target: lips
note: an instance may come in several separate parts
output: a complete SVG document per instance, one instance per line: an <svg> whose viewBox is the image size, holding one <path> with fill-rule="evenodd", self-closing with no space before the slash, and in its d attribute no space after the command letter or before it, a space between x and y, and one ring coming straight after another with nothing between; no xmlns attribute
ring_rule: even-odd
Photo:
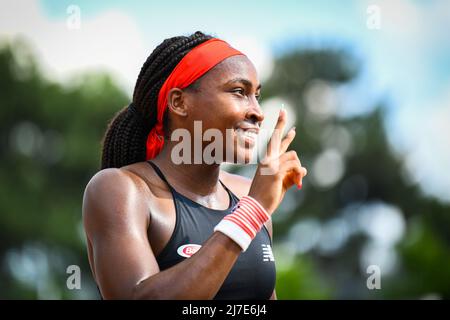
<svg viewBox="0 0 450 320"><path fill-rule="evenodd" d="M259 127L257 126L250 126L242 125L236 128L239 129L246 131L253 132L257 134L259 133Z"/></svg>

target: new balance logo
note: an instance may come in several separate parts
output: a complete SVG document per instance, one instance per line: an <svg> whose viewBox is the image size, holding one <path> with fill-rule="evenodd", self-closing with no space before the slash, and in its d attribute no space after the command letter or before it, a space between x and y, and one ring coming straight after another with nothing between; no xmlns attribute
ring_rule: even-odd
<svg viewBox="0 0 450 320"><path fill-rule="evenodd" d="M275 260L273 254L272 250L270 245L262 244L263 257L263 261L273 261Z"/></svg>

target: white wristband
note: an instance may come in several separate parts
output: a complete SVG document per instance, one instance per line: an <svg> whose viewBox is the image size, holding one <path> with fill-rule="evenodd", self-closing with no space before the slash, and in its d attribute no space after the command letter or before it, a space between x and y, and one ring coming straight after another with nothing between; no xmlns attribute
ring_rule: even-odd
<svg viewBox="0 0 450 320"><path fill-rule="evenodd" d="M245 252L253 239L262 227L265 222L271 217L258 201L249 196L244 196L238 203L234 209L233 212L224 217L218 225L213 230L221 232L229 237L239 245L242 249Z"/></svg>

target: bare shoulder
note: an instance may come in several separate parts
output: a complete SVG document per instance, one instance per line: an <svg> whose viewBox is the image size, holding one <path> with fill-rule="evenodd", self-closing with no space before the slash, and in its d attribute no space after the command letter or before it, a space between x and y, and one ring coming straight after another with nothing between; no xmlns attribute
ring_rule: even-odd
<svg viewBox="0 0 450 320"><path fill-rule="evenodd" d="M137 220L141 223L145 222L145 216L137 213L145 211L144 193L149 192L144 182L140 177L130 171L118 168L110 168L99 171L94 175L86 186L83 198L83 218L86 229L89 234L94 233L97 227L115 225L119 227L122 223L126 224Z"/></svg>
<svg viewBox="0 0 450 320"><path fill-rule="evenodd" d="M87 185L86 190L92 191L96 191L98 189L103 189L105 188L111 191L116 190L120 190L124 191L123 188L124 186L134 188L138 188L143 186L143 180L139 176L128 170L121 168L107 168L109 169L104 169L96 173L91 179Z"/></svg>
<svg viewBox="0 0 450 320"><path fill-rule="evenodd" d="M240 198L248 194L252 183L252 180L246 177L236 174L234 174L221 170L220 174L220 178L225 185L238 197ZM272 222L270 218L265 224L265 225L268 230L271 237L273 233Z"/></svg>

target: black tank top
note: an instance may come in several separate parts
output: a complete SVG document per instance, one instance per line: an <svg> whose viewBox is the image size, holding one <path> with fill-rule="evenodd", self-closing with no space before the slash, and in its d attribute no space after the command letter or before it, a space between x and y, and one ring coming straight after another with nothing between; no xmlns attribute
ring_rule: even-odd
<svg viewBox="0 0 450 320"><path fill-rule="evenodd" d="M229 195L230 201L229 209L217 210L208 208L197 203L177 192L169 183L159 168L153 162L148 161L158 175L168 186L172 194L176 213L176 224L172 235L168 243L156 258L161 271L171 267L186 259L202 245L213 233L214 228L224 216L230 213L239 199L219 180ZM268 232L265 226L257 234L246 251L241 253L223 284L214 298L218 300L231 299L245 300L258 299L270 299L275 286L275 264L272 249L272 243Z"/></svg>

